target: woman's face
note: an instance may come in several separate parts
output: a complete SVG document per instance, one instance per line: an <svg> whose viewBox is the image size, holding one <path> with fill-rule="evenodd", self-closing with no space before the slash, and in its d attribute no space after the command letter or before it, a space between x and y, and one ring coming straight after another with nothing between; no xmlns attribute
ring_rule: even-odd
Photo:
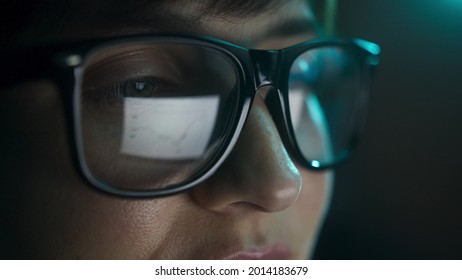
<svg viewBox="0 0 462 280"><path fill-rule="evenodd" d="M328 204L331 191L332 174L328 172L311 172L301 167L291 156L283 145L273 120L263 101L264 89L258 93L247 122L233 151L224 163L212 177L186 193L163 198L136 200L113 197L96 191L79 177L72 162L64 115L57 86L44 78L17 86L0 95L2 116L1 165L3 220L8 227L1 244L8 243L6 256L22 258L85 259L260 259L303 259L310 255ZM158 32L194 33L222 39L250 48L269 49L280 49L317 36L312 29L312 14L305 1L288 1L253 16L239 16L237 12L227 16L204 15L199 18L200 6L185 1L161 12L171 18L172 24L155 25L119 22L109 25L104 23L104 18L87 19L80 25L75 22L62 24L44 35L45 40L58 41L100 36ZM193 27L178 18L193 18L197 19Z"/></svg>

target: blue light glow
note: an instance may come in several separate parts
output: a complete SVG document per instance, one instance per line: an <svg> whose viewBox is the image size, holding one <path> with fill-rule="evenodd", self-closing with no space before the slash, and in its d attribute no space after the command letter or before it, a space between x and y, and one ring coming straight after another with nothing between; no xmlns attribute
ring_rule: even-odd
<svg viewBox="0 0 462 280"><path fill-rule="evenodd" d="M374 43L360 39L355 39L354 41L360 46L371 53L375 55L379 55L381 51L381 50L380 46Z"/></svg>
<svg viewBox="0 0 462 280"><path fill-rule="evenodd" d="M369 56L368 59L369 64L374 65L378 65L379 63L379 57L377 56Z"/></svg>
<svg viewBox="0 0 462 280"><path fill-rule="evenodd" d="M314 94L310 94L305 97L305 103L308 113L309 111L313 122L315 123L317 127L327 127L327 122L324 116L326 116L325 115L318 99L316 95Z"/></svg>
<svg viewBox="0 0 462 280"><path fill-rule="evenodd" d="M311 165L314 167L319 168L320 166L320 162L315 160L313 160L312 162L311 160Z"/></svg>
<svg viewBox="0 0 462 280"><path fill-rule="evenodd" d="M301 58L298 62L298 66L303 72L307 72L309 69L309 65L306 60L302 59Z"/></svg>

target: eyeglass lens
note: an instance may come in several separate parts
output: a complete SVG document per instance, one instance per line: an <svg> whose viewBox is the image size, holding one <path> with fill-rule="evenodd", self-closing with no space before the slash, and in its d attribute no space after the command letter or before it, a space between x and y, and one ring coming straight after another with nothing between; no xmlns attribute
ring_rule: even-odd
<svg viewBox="0 0 462 280"><path fill-rule="evenodd" d="M199 174L224 148L229 130L236 115L241 82L236 63L224 52L208 46L189 43L163 42L121 42L96 49L86 58L80 83L79 102L80 130L83 156L86 167L95 179L120 189L137 190L158 189L187 182ZM304 52L294 60L290 70L288 99L291 122L299 151L307 160L322 165L331 163L348 150L354 129L360 89L361 68L353 55L339 47L318 47Z"/></svg>
<svg viewBox="0 0 462 280"><path fill-rule="evenodd" d="M234 62L228 57L212 48L190 44L168 43L127 43L96 50L88 59L84 69L80 99L81 133L84 158L88 169L97 180L123 189L144 190L156 189L185 182L195 175L219 150L236 105L238 78Z"/></svg>
<svg viewBox="0 0 462 280"><path fill-rule="evenodd" d="M335 47L321 47L306 51L296 58L290 70L289 87L289 103L292 126L298 147L304 158L311 163L314 167L318 167L331 164L348 153L353 139L358 118L359 106L359 100L361 92L361 67L354 55L347 48Z"/></svg>

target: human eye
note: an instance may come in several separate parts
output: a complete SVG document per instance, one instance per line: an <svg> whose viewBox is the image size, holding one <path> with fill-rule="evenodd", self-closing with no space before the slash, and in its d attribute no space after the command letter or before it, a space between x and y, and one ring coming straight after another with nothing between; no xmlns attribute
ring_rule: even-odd
<svg viewBox="0 0 462 280"><path fill-rule="evenodd" d="M115 84L116 93L124 97L143 98L155 97L156 92L160 91L163 84L161 80L154 77L144 77L142 78L130 79L116 85Z"/></svg>
<svg viewBox="0 0 462 280"><path fill-rule="evenodd" d="M179 85L177 85L175 81L170 81L162 77L150 76L144 76L140 77L131 77L123 80L107 83L96 87L88 88L84 91L85 98L99 105L112 105L121 103L126 98L154 98L159 97L174 96L178 89Z"/></svg>
<svg viewBox="0 0 462 280"><path fill-rule="evenodd" d="M92 105L99 106L109 106L121 104L125 98L148 98L172 96L180 92L184 82L181 66L179 63L160 55L154 56L151 52L141 51L133 52L120 53L89 63L85 69L82 81L82 100L86 106Z"/></svg>

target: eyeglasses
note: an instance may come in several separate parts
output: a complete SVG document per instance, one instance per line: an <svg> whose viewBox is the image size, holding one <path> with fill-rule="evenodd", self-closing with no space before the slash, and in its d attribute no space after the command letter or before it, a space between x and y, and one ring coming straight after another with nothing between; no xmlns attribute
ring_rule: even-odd
<svg viewBox="0 0 462 280"><path fill-rule="evenodd" d="M219 167L230 153L245 123L258 89L267 86L272 89L264 99L285 145L295 159L304 167L317 170L333 167L349 158L364 122L372 69L378 64L379 46L361 39L317 39L280 50L259 50L249 49L209 37L153 35L98 40L60 46L17 50L5 58L15 69L3 75L3 84L34 76L40 73L54 77L63 96L75 161L83 177L95 187L108 193L128 197L155 197L175 194L189 189L210 177Z"/></svg>

